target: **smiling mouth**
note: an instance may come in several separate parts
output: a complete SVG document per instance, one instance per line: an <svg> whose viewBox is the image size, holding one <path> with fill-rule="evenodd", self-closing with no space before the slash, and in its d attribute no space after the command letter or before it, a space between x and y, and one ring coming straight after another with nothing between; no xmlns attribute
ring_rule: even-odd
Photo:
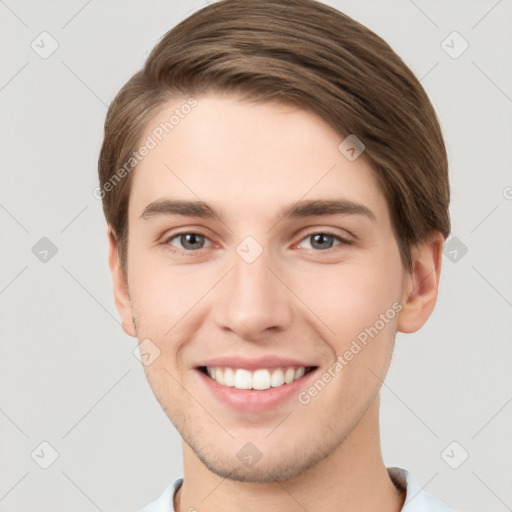
<svg viewBox="0 0 512 512"><path fill-rule="evenodd" d="M299 367L285 367L268 369L263 368L252 371L240 368L237 369L228 367L211 367L201 366L197 368L204 374L222 386L245 390L264 390L284 386L302 378L307 374L315 370L317 366Z"/></svg>

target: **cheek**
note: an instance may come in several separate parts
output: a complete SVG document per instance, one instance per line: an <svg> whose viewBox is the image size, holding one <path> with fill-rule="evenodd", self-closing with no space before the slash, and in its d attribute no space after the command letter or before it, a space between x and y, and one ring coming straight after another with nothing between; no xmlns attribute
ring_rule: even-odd
<svg viewBox="0 0 512 512"><path fill-rule="evenodd" d="M401 292L402 280L401 267L394 262L383 260L372 265L367 264L344 266L332 266L328 272L323 271L309 279L306 287L302 284L303 291L302 296L308 297L307 302L319 317L327 326L335 338L343 341L354 338L361 332L379 322L378 326L382 327L379 321L384 314L386 322L386 328L395 319ZM311 283L321 283L323 286L312 286Z"/></svg>
<svg viewBox="0 0 512 512"><path fill-rule="evenodd" d="M397 319L401 306L398 301L400 297L400 266L394 274L383 266L375 266L366 272L361 268L359 272L353 267L348 271L338 269L327 280L329 284L309 295L310 303L316 305L321 321L330 328L322 341L329 345L332 352L332 364L318 377L333 382L333 386L327 383L324 398L317 404L338 403L338 416L349 418L356 415L356 409L365 408L378 391L386 375L393 350ZM325 385L320 383L304 391L303 398L308 400L315 396Z"/></svg>
<svg viewBox="0 0 512 512"><path fill-rule="evenodd" d="M178 321L192 307L198 296L204 295L204 279L198 279L187 268L180 270L177 266L163 265L159 258L145 258L141 255L134 254L130 262L130 293L136 316L139 321L139 328L143 325L156 335L160 337Z"/></svg>

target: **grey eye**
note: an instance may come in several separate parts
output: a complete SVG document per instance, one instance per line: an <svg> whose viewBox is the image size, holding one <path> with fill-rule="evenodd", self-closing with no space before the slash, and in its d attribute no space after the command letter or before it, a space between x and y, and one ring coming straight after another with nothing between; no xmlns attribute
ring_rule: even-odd
<svg viewBox="0 0 512 512"><path fill-rule="evenodd" d="M168 240L169 245L174 245L177 243L173 241L178 240L178 247L188 251L192 251L197 250L204 248L207 241L207 238L202 235L195 233L183 233L175 236Z"/></svg>
<svg viewBox="0 0 512 512"><path fill-rule="evenodd" d="M304 248L311 249L324 250L329 249L336 245L340 244L340 240L336 236L325 233L316 233L306 237L301 243L309 241L309 245Z"/></svg>

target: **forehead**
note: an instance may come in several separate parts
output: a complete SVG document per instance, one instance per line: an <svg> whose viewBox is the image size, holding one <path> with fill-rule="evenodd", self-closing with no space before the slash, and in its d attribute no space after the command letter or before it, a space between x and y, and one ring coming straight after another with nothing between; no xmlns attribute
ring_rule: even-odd
<svg viewBox="0 0 512 512"><path fill-rule="evenodd" d="M163 106L147 125L139 143L153 147L138 164L133 179L129 210L141 213L148 204L166 195L179 199L204 201L234 212L271 212L304 199L345 199L365 204L378 213L384 214L387 206L370 164L363 154L352 162L339 147L344 138L313 113L288 104L243 102L236 97L212 94L195 98L195 104L188 97L176 98Z"/></svg>

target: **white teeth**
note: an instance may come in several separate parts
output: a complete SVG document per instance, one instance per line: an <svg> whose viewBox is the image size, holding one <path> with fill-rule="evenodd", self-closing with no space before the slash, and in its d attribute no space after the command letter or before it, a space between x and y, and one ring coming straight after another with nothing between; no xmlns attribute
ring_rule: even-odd
<svg viewBox="0 0 512 512"><path fill-rule="evenodd" d="M234 386L239 389L252 389L252 379L251 372L247 370L243 369L237 369L235 375Z"/></svg>
<svg viewBox="0 0 512 512"><path fill-rule="evenodd" d="M265 390L271 387L279 387L285 384L289 384L295 380L300 379L305 373L305 367L296 368L292 367L286 368L277 368L272 370L264 369L259 369L252 372L245 369L239 369L215 367L207 367L206 369L209 376L220 384L229 387L233 387L246 390L250 389L261 390Z"/></svg>
<svg viewBox="0 0 512 512"><path fill-rule="evenodd" d="M259 390L264 390L270 388L270 374L268 370L264 369L261 369L254 372L252 376L252 388Z"/></svg>
<svg viewBox="0 0 512 512"><path fill-rule="evenodd" d="M295 372L294 380L296 380L302 377L305 373L305 368L303 367L299 368L297 368Z"/></svg>
<svg viewBox="0 0 512 512"><path fill-rule="evenodd" d="M284 380L286 384L287 384L291 383L294 379L295 375L295 369L293 368L288 368L285 373L284 376Z"/></svg>
<svg viewBox="0 0 512 512"><path fill-rule="evenodd" d="M225 368L224 371L224 385L230 387L234 387L235 383L235 372L230 368Z"/></svg>
<svg viewBox="0 0 512 512"><path fill-rule="evenodd" d="M278 368L274 370L272 374L270 379L270 383L272 387L278 387L284 384L284 375L282 370Z"/></svg>

